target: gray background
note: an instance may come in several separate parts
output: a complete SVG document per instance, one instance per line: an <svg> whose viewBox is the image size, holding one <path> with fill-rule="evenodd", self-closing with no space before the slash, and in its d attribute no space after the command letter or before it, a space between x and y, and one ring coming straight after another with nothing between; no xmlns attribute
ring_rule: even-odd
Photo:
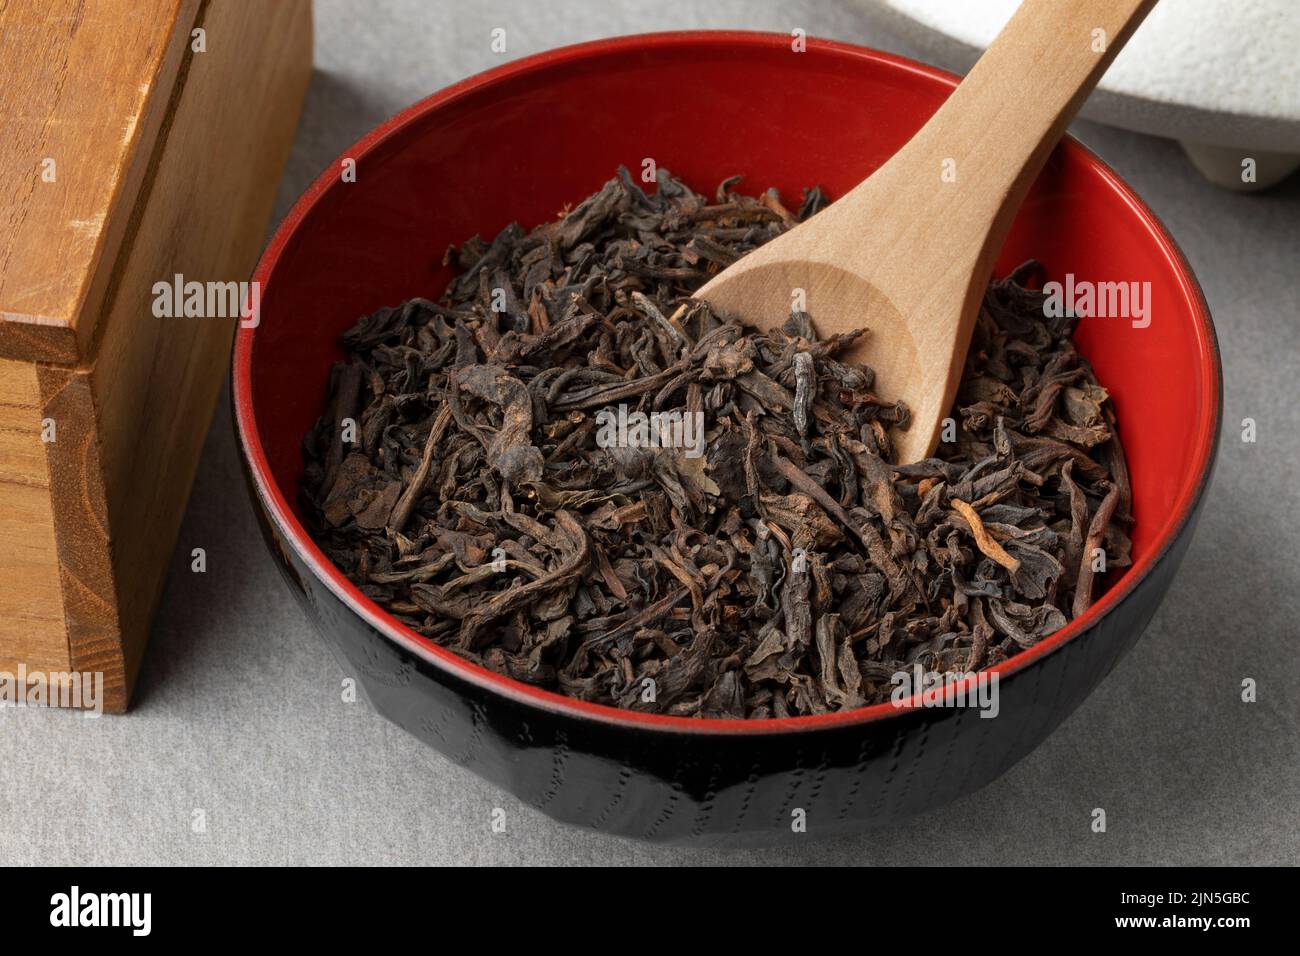
<svg viewBox="0 0 1300 956"><path fill-rule="evenodd" d="M261 542L243 485L224 398L212 427L130 716L92 720L67 712L0 710L0 862L91 863L951 863L1299 863L1300 687L1295 639L1300 602L1297 375L1300 352L1300 176L1265 196L1230 195L1204 183L1171 142L1081 123L1075 131L1138 189L1180 242L1203 284L1219 330L1226 372L1225 422L1218 467L1195 541L1168 596L1139 646L1043 746L990 787L908 825L832 842L803 837L769 851L699 851L645 846L560 827L442 758L359 704L341 701L341 673L280 580ZM581 39L645 30L696 26L791 30L872 44L864 17L849 3L707 2L356 3L317 0L317 69L277 206L277 222L313 177L368 128L426 94L502 60L487 47L492 28L507 27L510 58ZM188 555L194 546L208 549L208 573L190 573ZM1089 825L1093 807L1106 808L1109 832L1095 835ZM1258 443L1242 443L1240 422L1248 416L1258 422ZM1258 703L1239 701L1244 677L1259 681ZM506 833L490 831L494 807L507 811ZM205 811L206 833L191 827L197 809Z"/></svg>

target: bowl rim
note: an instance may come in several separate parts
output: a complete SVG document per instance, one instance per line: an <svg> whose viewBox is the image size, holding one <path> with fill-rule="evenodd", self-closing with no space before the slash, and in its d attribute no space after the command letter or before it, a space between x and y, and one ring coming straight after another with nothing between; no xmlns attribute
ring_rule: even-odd
<svg viewBox="0 0 1300 956"><path fill-rule="evenodd" d="M887 720L923 708L919 692L909 699L819 715L757 719L686 717L626 710L582 700L528 685L473 663L400 623L368 598L323 554L294 514L273 477L262 443L252 400L252 355L256 329L240 323L235 336L231 386L236 430L247 473L264 513L314 576L370 628L431 665L482 690L555 715L625 729L688 734L782 734L823 730ZM1206 385L1193 439L1198 472L1195 482L1186 485L1148 551L1084 614L1030 648L965 679L956 686L972 691L979 674L997 673L999 681L1026 668L1093 628L1101 618L1127 602L1186 531L1208 486L1215 459L1222 416L1222 370L1217 338L1206 300L1183 252L1156 216L1121 178L1088 148L1067 134L1062 141L1064 149L1078 151L1136 216L1174 270L1198 332L1200 375ZM669 48L741 47L760 51L789 47L791 35L761 31L691 30L626 35L564 46L515 60L457 82L407 107L365 134L324 169L286 214L257 263L252 279L265 289L282 253L321 197L335 183L341 158L362 159L414 120L466 96L505 81L583 59ZM845 42L806 37L806 50L845 58L868 60L954 88L962 78L904 57Z"/></svg>

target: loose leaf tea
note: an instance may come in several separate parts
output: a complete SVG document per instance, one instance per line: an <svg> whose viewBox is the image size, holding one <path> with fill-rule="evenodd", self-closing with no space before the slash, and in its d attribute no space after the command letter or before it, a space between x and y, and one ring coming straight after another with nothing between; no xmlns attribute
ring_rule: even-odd
<svg viewBox="0 0 1300 956"><path fill-rule="evenodd" d="M816 212L827 200L814 188L792 213L772 190L757 198L738 194L731 178L708 200L661 170L655 195L647 195L623 171L566 215L529 232L512 224L489 242L475 237L447 254L461 271L439 302L416 298L365 317L341 337L348 356L331 373L328 409L305 441L304 513L321 548L365 594L415 631L500 674L588 701L673 715L744 718L818 714L888 700L899 671L963 673L990 666L1037 643L1086 609L1099 590L1098 574L1129 564L1130 486L1108 394L1070 341L1074 318L1046 319L1032 261L987 289L949 430L934 459L894 465L890 429L907 427L907 408L876 396L872 369L840 359L863 331L821 338L810 315L794 312L781 329L758 332L690 297L712 274Z"/></svg>

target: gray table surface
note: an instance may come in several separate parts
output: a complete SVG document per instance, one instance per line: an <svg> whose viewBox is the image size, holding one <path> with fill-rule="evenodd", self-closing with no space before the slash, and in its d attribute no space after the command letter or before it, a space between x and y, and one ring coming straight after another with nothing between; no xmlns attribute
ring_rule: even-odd
<svg viewBox="0 0 1300 956"><path fill-rule="evenodd" d="M1209 864L1300 863L1300 687L1296 640L1300 603L1300 440L1296 381L1300 368L1300 176L1267 195L1223 193L1201 180L1173 142L1082 124L1075 131L1133 184L1179 240L1204 286L1220 335L1226 375L1225 421L1218 467L1195 540L1170 593L1138 646L1047 742L992 786L906 825L833 842L808 837L768 851L684 850L641 845L561 827L444 759L358 703L342 701L341 673L279 578L261 542L245 492L224 399L212 425L131 714L88 720L74 713L11 709L0 712L0 863L136 864L145 863L528 863L532 864L815 863ZM277 222L309 181L368 128L433 90L502 61L488 46L492 28L505 27L511 57L601 35L694 26L793 30L872 45L865 19L851 3L696 0L666 4L594 2L318 2L316 71L275 214ZM207 548L208 571L191 574L188 556L193 547ZM1247 676L1258 681L1258 703L1242 703L1239 686ZM1107 810L1107 833L1089 829L1094 807ZM1244 418L1257 421L1258 442L1241 441ZM506 833L491 832L495 807L506 809Z"/></svg>

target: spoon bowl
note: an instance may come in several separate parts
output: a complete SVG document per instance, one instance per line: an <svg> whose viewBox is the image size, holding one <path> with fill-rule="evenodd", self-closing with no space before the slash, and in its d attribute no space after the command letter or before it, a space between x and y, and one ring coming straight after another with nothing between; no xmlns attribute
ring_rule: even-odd
<svg viewBox="0 0 1300 956"><path fill-rule="evenodd" d="M906 464L932 455L957 390L981 298L1016 211L1064 130L1105 70L1156 0L1023 0L1015 14L949 100L884 165L826 210L730 265L696 293L718 310L765 329L781 325L793 307L812 314L821 335L845 333L868 325L870 334L847 355L875 368L877 393L888 400L904 400L910 411L909 427L893 430L895 461Z"/></svg>

